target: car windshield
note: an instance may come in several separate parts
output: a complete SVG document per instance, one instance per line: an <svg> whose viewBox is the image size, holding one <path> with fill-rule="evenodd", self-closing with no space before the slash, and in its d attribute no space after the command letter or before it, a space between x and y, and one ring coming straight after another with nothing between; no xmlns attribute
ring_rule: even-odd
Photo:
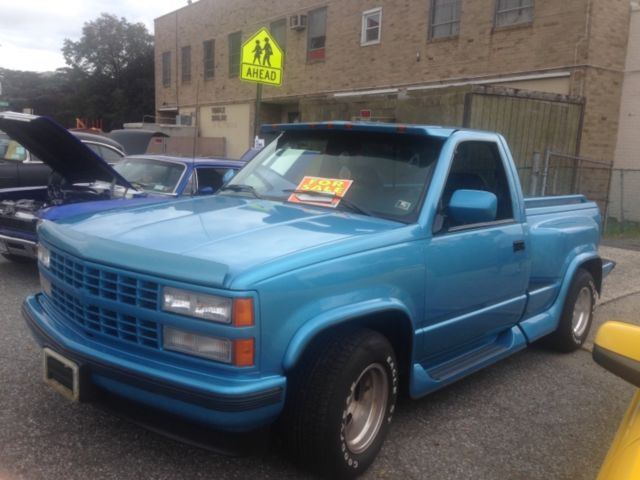
<svg viewBox="0 0 640 480"><path fill-rule="evenodd" d="M172 194L176 193L176 189L186 167L179 163L169 162L146 158L125 158L123 161L112 167L119 173L130 183L135 187L146 191L164 194Z"/></svg>
<svg viewBox="0 0 640 480"><path fill-rule="evenodd" d="M285 202L309 204L329 208L338 208L408 223L416 220L435 162L439 155L443 142L440 138L417 135L354 131L323 131L300 130L286 132L260 153L223 188L223 194L252 196Z"/></svg>

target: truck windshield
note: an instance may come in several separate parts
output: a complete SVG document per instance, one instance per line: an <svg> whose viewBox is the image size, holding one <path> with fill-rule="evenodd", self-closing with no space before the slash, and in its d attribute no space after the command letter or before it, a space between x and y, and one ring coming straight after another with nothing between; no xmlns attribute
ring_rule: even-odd
<svg viewBox="0 0 640 480"><path fill-rule="evenodd" d="M417 135L354 131L318 131L305 130L286 132L254 158L225 188L223 194L251 196L279 201L312 205L327 208L338 208L409 223L416 220L433 168L441 150L443 142L440 138Z"/></svg>

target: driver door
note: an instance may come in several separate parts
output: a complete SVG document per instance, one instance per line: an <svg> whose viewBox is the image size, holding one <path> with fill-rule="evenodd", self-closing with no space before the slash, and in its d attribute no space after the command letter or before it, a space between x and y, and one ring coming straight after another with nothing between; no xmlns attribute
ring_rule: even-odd
<svg viewBox="0 0 640 480"><path fill-rule="evenodd" d="M525 233L523 224L516 220L514 199L503 160L495 143L475 141L458 145L442 195L441 203L444 219L436 219L433 238L428 241L425 249L427 270L425 300L426 315L423 358L427 359L462 351L490 339L497 334L510 328L518 322L525 306L530 264L528 253L525 249ZM495 194L498 200L497 213L494 221L479 224L449 225L446 218L446 206L454 192L462 189L487 191Z"/></svg>

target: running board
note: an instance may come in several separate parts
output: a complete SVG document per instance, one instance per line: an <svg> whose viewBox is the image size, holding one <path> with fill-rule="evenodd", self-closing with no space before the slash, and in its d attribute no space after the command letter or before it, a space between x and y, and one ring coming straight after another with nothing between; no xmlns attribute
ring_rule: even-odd
<svg viewBox="0 0 640 480"><path fill-rule="evenodd" d="M468 370L484 360L493 358L509 350L508 346L498 343L492 343L460 356L454 359L427 370L428 375L437 381L442 381Z"/></svg>
<svg viewBox="0 0 640 480"><path fill-rule="evenodd" d="M465 376L477 371L526 347L528 342L519 327L515 326L511 330L499 334L495 341L440 364L425 368L419 364L414 364L411 376L411 396L414 398L422 396L445 386Z"/></svg>

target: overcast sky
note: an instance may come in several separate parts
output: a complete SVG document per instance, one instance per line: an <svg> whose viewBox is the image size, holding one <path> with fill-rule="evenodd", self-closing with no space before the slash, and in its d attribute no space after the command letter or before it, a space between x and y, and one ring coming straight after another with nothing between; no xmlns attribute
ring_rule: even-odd
<svg viewBox="0 0 640 480"><path fill-rule="evenodd" d="M64 38L78 40L81 36L84 23L95 19L102 13L108 13L125 18L130 23L141 22L147 26L149 32L153 34L153 19L187 5L187 0L114 0L108 1L86 0L0 0L0 68L43 72L66 66L61 52Z"/></svg>

